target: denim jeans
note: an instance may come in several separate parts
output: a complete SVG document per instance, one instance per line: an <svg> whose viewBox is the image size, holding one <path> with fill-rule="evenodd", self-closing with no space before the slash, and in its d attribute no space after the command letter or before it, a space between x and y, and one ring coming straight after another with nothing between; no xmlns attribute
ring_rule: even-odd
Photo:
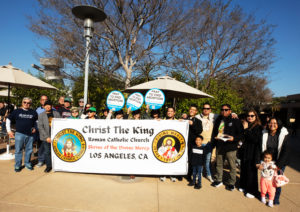
<svg viewBox="0 0 300 212"><path fill-rule="evenodd" d="M43 142L44 156L47 169L48 168L52 168L51 155L51 143L45 142L47 141L41 141Z"/></svg>
<svg viewBox="0 0 300 212"><path fill-rule="evenodd" d="M196 176L198 176L198 184L201 185L201 178L202 174L203 166L199 165L194 165L193 167L192 165L193 175L193 182L195 185L196 181Z"/></svg>
<svg viewBox="0 0 300 212"><path fill-rule="evenodd" d="M15 135L15 167L20 168L22 165L23 149L25 146L25 157L24 162L25 166L31 166L31 161L30 163L31 156L33 149L33 140L34 140L33 136L31 136L16 132Z"/></svg>
<svg viewBox="0 0 300 212"><path fill-rule="evenodd" d="M210 164L211 160L212 150L211 142L206 143L208 144L202 144L202 147L204 147L204 156L205 160L204 163L206 172L206 176L211 176Z"/></svg>
<svg viewBox="0 0 300 212"><path fill-rule="evenodd" d="M279 204L279 200L281 192L281 187L277 187L276 190L274 201L274 203L275 203ZM285 168L285 166L283 166L281 170L282 170L282 174L284 172ZM280 174L279 170L278 173L279 174Z"/></svg>

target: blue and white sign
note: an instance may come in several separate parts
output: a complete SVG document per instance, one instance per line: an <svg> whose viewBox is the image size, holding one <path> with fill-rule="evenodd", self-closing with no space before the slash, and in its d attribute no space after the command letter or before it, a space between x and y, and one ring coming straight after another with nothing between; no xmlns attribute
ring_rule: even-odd
<svg viewBox="0 0 300 212"><path fill-rule="evenodd" d="M149 108L154 110L159 109L164 105L165 101L165 96L163 92L160 89L154 88L148 91L145 96L145 101L146 105L149 105Z"/></svg>
<svg viewBox="0 0 300 212"><path fill-rule="evenodd" d="M132 93L128 98L126 104L127 108L131 108L131 111L134 111L140 109L144 102L144 98L142 94L138 92L134 92L136 93Z"/></svg>
<svg viewBox="0 0 300 212"><path fill-rule="evenodd" d="M106 100L107 106L110 110L117 111L121 110L124 107L125 101L124 95L119 91L115 91L117 90L110 92L108 96L107 97L107 102Z"/></svg>

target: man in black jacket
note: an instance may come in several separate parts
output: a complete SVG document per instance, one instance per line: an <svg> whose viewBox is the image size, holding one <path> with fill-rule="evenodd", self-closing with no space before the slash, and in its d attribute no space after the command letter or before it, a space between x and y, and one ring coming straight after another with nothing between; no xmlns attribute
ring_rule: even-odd
<svg viewBox="0 0 300 212"><path fill-rule="evenodd" d="M238 119L233 119L231 115L231 106L228 104L223 104L221 107L221 115L217 119L214 126L212 135L212 139L213 143L216 147L216 175L215 177L216 181L212 183L212 186L217 187L222 186L223 170L223 163L226 157L230 167L230 177L226 185L226 189L232 191L234 190L234 186L236 181L236 154L237 150L238 142L242 139L243 127L241 123Z"/></svg>
<svg viewBox="0 0 300 212"><path fill-rule="evenodd" d="M188 118L189 122L189 127L188 146L188 158L189 164L188 173L187 177L188 181L191 181L192 170L191 161L191 153L192 147L195 143L195 141L196 137L201 135L202 131L203 131L202 124L201 120L195 117L197 115L198 111L198 109L196 105L191 105L189 110L189 114Z"/></svg>

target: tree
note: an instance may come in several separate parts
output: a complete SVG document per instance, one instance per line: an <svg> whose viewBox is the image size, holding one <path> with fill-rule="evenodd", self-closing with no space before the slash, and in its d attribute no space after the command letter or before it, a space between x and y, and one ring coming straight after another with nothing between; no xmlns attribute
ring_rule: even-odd
<svg viewBox="0 0 300 212"><path fill-rule="evenodd" d="M239 6L232 6L230 1L225 2L221 0L212 1L210 0L197 1L191 10L189 18L186 22L187 24L181 29L181 39L176 41L173 53L172 62L175 68L185 71L190 78L195 80L196 88L199 88L200 80L204 82L201 86L202 90L206 91L209 87L212 80L230 80L236 77L248 75L250 73L253 75L259 75L265 72L273 62L274 56L274 51L273 49L275 42L272 36L272 32L273 26L269 25L264 21L257 22L253 15L246 15Z"/></svg>
<svg viewBox="0 0 300 212"><path fill-rule="evenodd" d="M66 95L68 90L62 83L56 82L49 80L47 80L40 75L39 74L38 78L43 81L56 87L59 90L49 90L45 89L31 88L25 89L21 87L14 87L12 88L12 92L15 98L12 98L11 102L15 105L20 106L22 105L22 99L25 97L29 97L32 99L32 103L31 108L36 108L40 106L40 103L39 103L41 95L46 95L48 98L55 105L60 96L64 96Z"/></svg>
<svg viewBox="0 0 300 212"><path fill-rule="evenodd" d="M31 17L30 29L37 34L50 40L51 44L51 49L45 49L44 53L48 56L55 56L65 59L65 63L69 63L82 72L85 54L84 50L83 27L82 21L77 19L71 14L71 10L75 5L84 4L88 4L103 9L107 14L107 19L101 24L95 24L95 31L91 46L91 70L99 74L108 73L110 77L122 78L125 82L125 88L129 87L131 81L133 72L138 64L143 63L145 58L152 57L155 61L159 61L168 54L165 48L167 43L175 32L177 32L183 22L184 18L183 8L184 1L158 0L146 0L142 1L122 0L97 0L93 1L53 0L45 1L39 0L40 8L37 18ZM72 78L75 70L69 70L68 76Z"/></svg>
<svg viewBox="0 0 300 212"><path fill-rule="evenodd" d="M243 77L238 77L235 79L231 80L231 82L229 85L233 89L234 89L243 100L244 110L248 110L252 108L256 109L258 111L262 110L262 106L272 101L272 97L273 95L270 89L267 88L268 81L264 78L251 75Z"/></svg>

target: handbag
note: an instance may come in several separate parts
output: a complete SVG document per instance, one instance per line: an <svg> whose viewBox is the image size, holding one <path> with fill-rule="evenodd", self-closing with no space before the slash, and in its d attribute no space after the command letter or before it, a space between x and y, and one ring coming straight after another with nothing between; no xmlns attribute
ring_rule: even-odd
<svg viewBox="0 0 300 212"><path fill-rule="evenodd" d="M279 174L274 176L273 181L274 185L277 187L281 187L287 184L288 184L289 180L283 173L281 170Z"/></svg>

